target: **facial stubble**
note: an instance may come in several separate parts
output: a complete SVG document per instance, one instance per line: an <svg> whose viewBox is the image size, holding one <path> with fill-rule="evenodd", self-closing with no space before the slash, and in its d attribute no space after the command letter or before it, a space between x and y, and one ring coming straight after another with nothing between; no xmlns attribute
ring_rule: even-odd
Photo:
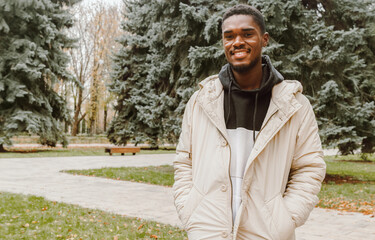
<svg viewBox="0 0 375 240"><path fill-rule="evenodd" d="M238 73L244 73L249 71L255 67L258 62L259 60L260 62L260 56L257 56L255 59L248 64L246 65L235 66L231 63L229 63L233 71L237 72Z"/></svg>

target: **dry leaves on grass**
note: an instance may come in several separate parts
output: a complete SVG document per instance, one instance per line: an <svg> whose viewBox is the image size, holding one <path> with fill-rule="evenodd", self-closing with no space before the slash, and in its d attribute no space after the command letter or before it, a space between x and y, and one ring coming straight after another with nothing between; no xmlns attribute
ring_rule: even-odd
<svg viewBox="0 0 375 240"><path fill-rule="evenodd" d="M144 225L145 224L141 224L137 229L138 230L140 230Z"/></svg>
<svg viewBox="0 0 375 240"><path fill-rule="evenodd" d="M356 201L352 201L346 200L342 198L335 198L333 199L321 199L318 204L320 208L321 207L324 208L333 209L345 212L358 212L362 213L366 215L374 215L375 213L375 200L369 201L362 201L360 200Z"/></svg>

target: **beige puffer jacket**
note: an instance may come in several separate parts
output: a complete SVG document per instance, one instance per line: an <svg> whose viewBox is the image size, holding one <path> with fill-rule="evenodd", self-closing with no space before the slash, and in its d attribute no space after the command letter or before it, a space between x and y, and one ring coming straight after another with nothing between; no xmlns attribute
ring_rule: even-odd
<svg viewBox="0 0 375 240"><path fill-rule="evenodd" d="M304 224L318 200L317 195L320 190L326 167L323 157L317 125L312 108L306 97L302 95L302 85L297 81L286 80L274 86L272 92L272 97L268 111L257 139L246 166L241 193L243 200L233 224L231 206L231 183L229 172L231 146L228 145L224 114L223 101L224 97L223 88L216 74L208 78L200 83L200 89L192 96L187 105L183 119L182 130L177 148L177 155L174 163L175 173L174 195L177 212L187 232L190 240L203 239L237 239L256 240L261 239L284 240L294 239L295 228Z"/></svg>

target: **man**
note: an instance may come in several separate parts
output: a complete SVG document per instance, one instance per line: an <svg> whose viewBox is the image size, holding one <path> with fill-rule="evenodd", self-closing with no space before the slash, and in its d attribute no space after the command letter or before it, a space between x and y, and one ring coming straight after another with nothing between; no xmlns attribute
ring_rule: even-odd
<svg viewBox="0 0 375 240"><path fill-rule="evenodd" d="M269 35L266 31L262 14L254 8L246 5L237 5L226 12L223 17L222 30L222 39L226 58L228 62L217 75L209 77L200 83L200 88L191 98L187 104L183 119L182 130L177 148L177 156L174 163L175 171L174 195L177 212L191 240L200 239L268 239L285 240L294 239L295 228L303 224L318 200L317 195L326 172L317 125L311 105L302 92L301 84L297 81L284 80L282 75L273 67L268 56L262 56L262 48L268 44Z"/></svg>

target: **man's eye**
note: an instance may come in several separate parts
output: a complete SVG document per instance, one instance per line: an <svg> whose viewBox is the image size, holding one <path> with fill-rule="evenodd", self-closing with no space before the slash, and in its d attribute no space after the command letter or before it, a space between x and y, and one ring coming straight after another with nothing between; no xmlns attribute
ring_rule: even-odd
<svg viewBox="0 0 375 240"><path fill-rule="evenodd" d="M233 39L233 36L232 35L228 35L224 37L227 39Z"/></svg>
<svg viewBox="0 0 375 240"><path fill-rule="evenodd" d="M251 37L253 35L249 33L245 33L244 36L247 37Z"/></svg>

